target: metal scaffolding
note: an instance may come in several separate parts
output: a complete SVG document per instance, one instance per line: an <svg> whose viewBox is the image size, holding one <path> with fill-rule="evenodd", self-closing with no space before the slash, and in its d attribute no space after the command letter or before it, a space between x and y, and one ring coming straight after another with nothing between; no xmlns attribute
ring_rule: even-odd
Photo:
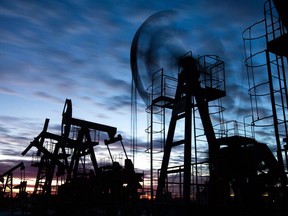
<svg viewBox="0 0 288 216"><path fill-rule="evenodd" d="M266 139L266 134L273 135L274 139L269 140L270 148L275 150L281 169L286 174L282 176L282 186L286 188L288 171L287 166L287 147L288 125L288 83L287 78L288 58L288 36L287 29L282 22L277 10L271 0L265 2L264 7L264 18L250 26L243 32L243 36L245 52L245 62L247 70L248 82L249 87L248 92L250 97L252 112L252 122L255 127L255 132L260 134L259 139Z"/></svg>
<svg viewBox="0 0 288 216"><path fill-rule="evenodd" d="M198 96L198 102L193 98L196 94L194 89L186 93L182 85L186 85L186 78L179 83L179 79L165 75L163 68L153 74L152 84L148 90L150 97L150 105L146 108L150 118L150 123L147 129L150 137L150 143L147 150L150 154L150 183L151 197L154 197L154 185L158 183L157 196L166 196L180 199L197 200L196 195L200 190L204 190L205 183L209 178L209 165L207 157L208 151L208 141L204 130L213 137L214 131L217 131L217 136L223 136L224 132L223 124L224 125L222 113L224 110L221 103L221 97L225 96L225 79L224 62L221 61L218 56L207 55L196 58L201 75L199 83L199 89L201 92ZM159 153L165 162L164 169L156 166L154 158L159 156L155 153ZM182 156L186 158L184 162L176 158L177 164L173 155L176 151L181 151ZM192 57L192 52L185 54L182 58ZM210 115L214 115L216 121L212 123L210 120ZM202 98L205 101L203 107L200 106ZM169 122L168 118L171 118L169 129L166 125ZM190 102L186 102L187 98L192 98ZM211 102L209 108L203 108ZM186 110L184 104L190 104ZM211 125L209 130L207 129L207 125ZM201 125L201 120L206 122ZM182 73L179 68L178 74ZM214 139L210 137L210 142ZM191 93L190 97L186 95ZM192 85L192 88L196 87Z"/></svg>

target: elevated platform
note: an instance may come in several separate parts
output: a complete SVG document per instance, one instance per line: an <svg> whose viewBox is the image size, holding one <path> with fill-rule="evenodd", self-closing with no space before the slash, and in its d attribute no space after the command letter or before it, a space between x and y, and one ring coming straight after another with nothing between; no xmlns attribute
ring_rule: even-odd
<svg viewBox="0 0 288 216"><path fill-rule="evenodd" d="M167 108L172 109L175 101L175 99L170 97L164 96L160 96L158 97L154 99L153 98L152 104L156 106L158 106L162 108Z"/></svg>
<svg viewBox="0 0 288 216"><path fill-rule="evenodd" d="M288 57L288 33L285 34L280 36L279 37L272 40L267 43L267 49L268 51L280 56Z"/></svg>
<svg viewBox="0 0 288 216"><path fill-rule="evenodd" d="M226 91L221 90L212 88L210 87L205 87L207 88L202 88L200 92L207 101L212 101L223 97L226 96ZM159 106L157 107L172 109L174 105L175 101L175 99L171 97L163 96L163 95L153 99L152 104L155 106ZM197 104L196 105L197 107Z"/></svg>

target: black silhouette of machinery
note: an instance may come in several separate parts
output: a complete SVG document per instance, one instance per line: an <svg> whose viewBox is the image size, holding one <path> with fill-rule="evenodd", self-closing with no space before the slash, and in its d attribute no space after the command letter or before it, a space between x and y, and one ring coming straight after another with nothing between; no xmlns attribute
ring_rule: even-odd
<svg viewBox="0 0 288 216"><path fill-rule="evenodd" d="M150 16L136 32L131 46L131 67L134 87L132 101L136 100L135 95L139 94L146 105L150 120L147 130L149 134L150 142L146 151L150 153L150 197L152 205L152 212L160 215L171 214L170 209L176 211L177 215L192 209L195 203L213 210L239 210L240 215L251 215L255 212L260 216L266 209L279 211L287 209L287 139L288 135L287 96L287 36L288 24L287 1L269 0L265 2L265 19L249 27L243 34L244 44L248 44L245 62L248 69L249 79L253 80L248 91L252 106L252 123L245 127L253 127L263 122L268 124L269 130L275 132L276 150L276 158L268 145L257 141L254 136L245 136L237 132L231 136L222 116L224 108L220 99L226 96L225 63L216 55L196 55L184 50L182 46L169 38L173 33L173 28L170 29L169 21L176 15L173 11L163 11ZM53 202L52 210L59 215L132 215L142 189L143 174L135 171L133 162L128 157L120 134L117 134L117 128L72 117L72 103L70 99L66 99L62 114L61 132L57 135L48 131L49 119L45 120L43 129L21 154L26 155L33 146L38 150L33 156L32 165L38 168L32 199L35 208L34 215L48 214L47 210ZM1 197L12 197L12 189L19 189L19 195L26 194L26 181L22 179L22 173L25 169L23 161L0 176L0 181L4 184L1 188ZM265 47L263 51L253 53L253 41L263 38L258 35L253 39L252 28L263 22L265 27L263 36ZM168 58L173 70L164 73L164 67L154 73L162 57ZM13 186L13 172L20 168L21 172L21 185ZM124 163L116 159L112 153L114 146L123 153ZM155 178L154 156L157 152L162 158ZM271 110L261 113L261 101L271 101ZM107 152L109 163L101 163L101 158ZM263 65L268 75L266 81L263 75ZM265 64L255 65L260 59L265 60ZM256 79L258 70L261 72L260 82ZM151 207L142 202L144 209ZM171 117L166 130L167 117ZM285 144L282 146L280 136ZM154 203L158 211L154 211ZM172 203L182 205L168 205ZM156 178L157 185L153 184ZM248 32L249 37L244 36Z"/></svg>
<svg viewBox="0 0 288 216"><path fill-rule="evenodd" d="M275 195L275 191L278 190L278 184L280 183L281 171L279 164L269 148L266 144L260 143L253 139L245 137L234 136L232 137L224 137L217 140L217 144L221 146L218 156L219 170L219 175L221 178L221 184L223 184L221 192L226 204L234 204L242 209L244 208L249 209L257 208L267 202L273 202L274 199L279 199ZM233 199L231 196L231 191L233 195Z"/></svg>
<svg viewBox="0 0 288 216"><path fill-rule="evenodd" d="M80 164L81 158L90 155L93 167L95 172L97 172L98 166L96 158L93 147L99 144L99 142L91 139L91 131L99 131L104 132L108 134L108 140L105 140L105 144L106 143L112 144L120 140L124 150L125 151L122 141L122 137L119 135L115 138L117 129L113 127L83 120L72 118L72 105L71 100L67 99L65 103L64 109L62 115L62 125L61 130L62 128L61 134L65 139L69 138L70 132L72 126L77 127L77 134L76 143L72 143L68 142L65 146L69 148L74 149L71 159L69 167L68 177L68 181L72 178L76 178L79 173L78 170ZM109 151L109 145L107 144L107 147Z"/></svg>
<svg viewBox="0 0 288 216"><path fill-rule="evenodd" d="M278 13L280 20L285 27L288 32L288 13L287 15L288 2L286 1L277 0L273 0L273 3Z"/></svg>
<svg viewBox="0 0 288 216"><path fill-rule="evenodd" d="M66 99L62 115L61 136L48 132L48 127L49 119L46 119L43 130L30 144L22 153L23 156L34 146L38 150L32 165L38 167L38 171L33 194L40 195L48 197L52 195L57 195L57 197L68 205L72 205L74 208L63 205L59 206L59 211L67 213L67 209L81 211L84 207L93 203L102 204L111 204L116 205L122 202L136 200L140 197L138 190L142 188L141 183L143 180L143 173L135 173L133 163L128 157L120 134L116 136L117 128L72 117L72 103L70 99ZM115 161L109 146L120 141L122 150L125 155L125 163L122 167L119 161ZM99 166L96 157L98 151L103 157L103 148L98 150L93 148L99 145L100 140L104 142L110 157L110 163ZM52 187L56 187L55 191Z"/></svg>
<svg viewBox="0 0 288 216"><path fill-rule="evenodd" d="M279 184L283 194L283 199L287 202L288 198L287 189L288 167L287 146L288 123L287 119L288 109L288 85L287 80L288 36L288 2L279 0L267 0L264 4L264 19L260 20L244 30L242 35L244 43L245 53L245 64L247 69L248 79L248 93L250 97L253 121L255 128L260 129L263 134L268 132L274 134L273 142L277 159L281 173L281 180ZM260 110L264 100L266 104L266 112L261 112Z"/></svg>
<svg viewBox="0 0 288 216"><path fill-rule="evenodd" d="M158 184L156 197L160 200L163 195L165 186L165 180L167 177L167 173L170 155L173 148L179 145L184 145L183 191L183 200L190 201L191 174L192 130L192 116L194 106L198 108L209 146L210 174L210 179L211 183L217 180L217 172L218 172L215 158L219 151L219 146L216 145L216 140L212 124L210 119L209 112L208 102L217 98L225 96L225 91L213 88L209 86L201 87L200 81L201 69L199 62L191 56L185 56L179 60L179 65L182 69L178 76L178 83L176 91L175 98L170 106L172 107L171 119L168 131L160 174ZM176 140L174 136L177 122L184 119L184 135L182 140ZM218 59L216 65L220 65L224 63L219 60ZM193 97L195 97L195 103L193 98ZM218 84L224 86L224 84Z"/></svg>
<svg viewBox="0 0 288 216"><path fill-rule="evenodd" d="M65 152L65 148L61 141L62 141L62 137L58 135L51 133L47 131L48 129L49 119L46 119L44 125L42 132L36 137L34 139L26 149L22 153L23 156L26 155L29 150L33 147L37 147L37 153L33 155L33 160L31 165L38 168L36 180L33 193L34 195L38 194L43 195L50 195L51 191L52 183L56 166L58 167L57 177L64 174L64 170L66 170L68 164ZM62 152L59 151L61 145ZM65 159L66 163L63 162L63 158Z"/></svg>
<svg viewBox="0 0 288 216"><path fill-rule="evenodd" d="M27 181L25 181L25 176L24 171L25 173L25 167L23 162L21 162L15 166L7 171L1 175L0 176L0 180L3 184L2 191L1 189L1 193L4 197L8 197L12 198L13 196L13 188L15 189L19 189L18 197L19 195L19 197L24 195L26 192ZM18 185L13 185L13 172L18 169L20 169L20 184Z"/></svg>
<svg viewBox="0 0 288 216"><path fill-rule="evenodd" d="M175 190L175 185L177 185L180 196L177 197L189 204L192 200L199 202L200 196L207 192L206 197L209 205L219 208L227 208L232 204L242 209L252 209L259 205L263 205L266 200L264 194L269 194L269 198L272 203L275 198L274 194L281 179L282 173L278 162L266 144L260 143L253 138L237 135L229 136L223 133L220 137L216 137L210 114L211 113L209 103L220 98L225 96L224 64L218 57L212 56L202 56L194 59L191 55L186 55L179 59L179 63L180 71L178 75L177 85L175 93L175 97L167 97L163 91L152 99L151 106L169 109L171 109L171 118L165 143L163 153L163 158L159 175L156 196L156 201L161 202L171 198L169 190ZM208 164L209 180L207 177L205 186L200 183L195 187L203 187L202 191L193 192L192 185L195 186L192 180L195 174L192 174L193 166L199 166L192 157L193 148L197 145L195 129L195 121L200 120L203 127L203 133L206 138L208 153ZM183 164L176 167L172 167L168 164L174 151L179 153L179 146L183 146L182 150ZM177 184L172 182L176 175L180 176ZM183 124L183 130L177 131L178 124ZM199 114L199 119L194 118L197 111ZM155 111L157 109L151 108L151 116ZM160 89L166 89L162 85ZM179 132L182 133L179 137Z"/></svg>
<svg viewBox="0 0 288 216"><path fill-rule="evenodd" d="M177 190L176 198L188 203L192 201L201 202L199 197L205 195L210 206L227 209L232 204L242 209L248 208L252 209L265 204L267 193L271 203L278 199L282 199L282 192L275 193L280 185L285 185L282 179L285 174L282 168L281 158L276 159L266 144L257 142L254 137L248 137L237 134L228 136L225 127L218 134L212 121L210 103L218 101L226 95L225 82L225 71L224 62L217 56L192 56L191 51L175 61L176 57L170 63L177 62L179 70L176 77L165 74L163 68L153 74L151 71L146 73L150 74L151 86L146 86L146 92L149 88L150 99L143 97L145 87L142 79L147 80L147 74L140 69L139 65L138 52L141 47L139 40L147 22L151 21L151 26L156 18L157 14L147 19L138 30L135 35L131 49L131 68L135 86L145 103L150 102L146 108L150 114L151 123L147 130L150 135L150 146L148 150L151 155L151 189L151 199L153 199L153 182L155 177L153 173L153 148L159 148L161 141L163 148L163 159L159 170L156 199L160 203L171 198L172 190ZM200 139L207 143L207 161L197 161L197 144ZM145 42L152 46L147 52L146 69L151 69L151 64L158 64L148 59L153 46L160 46L154 43L154 34L160 34L159 31L152 32ZM208 163L206 170L206 183L200 182L199 170L202 163ZM165 136L165 116L170 109L171 117L169 127ZM169 164L173 156L178 155L178 165L182 161L183 165L175 166ZM197 128L200 122L203 134L199 135ZM179 124L183 125L180 131L176 131ZM287 90L281 95L287 99ZM192 191L192 187L198 188L196 192ZM164 135L156 138L156 134L164 134ZM173 90L175 95L170 93L166 92ZM221 118L218 124L223 124ZM170 81L175 82L173 87ZM179 182L174 182L177 177ZM150 33L144 32L144 36ZM220 108L220 112L224 111Z"/></svg>
<svg viewBox="0 0 288 216"><path fill-rule="evenodd" d="M135 173L133 163L128 157L122 141L122 135L116 135L117 129L114 127L78 119L72 117L72 107L71 100L66 100L63 112L62 127L62 136L68 140L66 147L73 149L73 151L70 162L66 184L62 185L61 191L58 191L66 196L70 193L74 193L77 191L82 194L84 193L85 189L82 189L84 185L82 181L92 181L86 191L88 194L93 192L94 199L101 199L102 202L121 202L127 199L135 200L139 196L138 191L141 187L140 181L143 181L143 173ZM108 137L104 141L111 160L110 164L102 166L99 166L97 162L93 147L99 144L99 141L93 140L91 138L91 131L93 130L107 133ZM115 161L112 154L109 146L116 142L120 142L123 151L125 155L125 162L124 167L120 166L119 162ZM89 179L83 177L83 173L79 172L80 161L84 161L83 157L87 155L89 155L92 161L93 169L89 171ZM72 126L77 127L78 135L75 143L70 144L69 134ZM77 188L81 188L81 192L77 189ZM85 166L81 168L85 170Z"/></svg>

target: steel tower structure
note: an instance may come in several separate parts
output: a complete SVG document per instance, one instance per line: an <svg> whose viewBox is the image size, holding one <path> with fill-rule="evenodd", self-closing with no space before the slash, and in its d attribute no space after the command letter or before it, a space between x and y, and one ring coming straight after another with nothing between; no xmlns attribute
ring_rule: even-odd
<svg viewBox="0 0 288 216"><path fill-rule="evenodd" d="M253 120L256 130L262 134L260 137L265 139L266 134L272 134L275 139L269 140L271 148L276 151L276 155L283 174L281 178L281 184L283 188L287 187L287 176L288 172L287 165L287 147L288 125L288 85L287 81L288 53L288 20L287 16L288 12L288 5L287 1L269 0L264 3L264 18L247 28L243 33L244 46L246 57L245 62L247 70L249 88L248 92L250 96ZM263 110L263 104L265 108Z"/></svg>
<svg viewBox="0 0 288 216"><path fill-rule="evenodd" d="M213 125L210 118L209 102L216 100L225 96L225 87L224 62L220 60L218 56L204 56L194 59L191 52L179 59L179 70L176 91L173 97L165 95L165 93L155 94L151 104L155 107L166 108L171 109L171 118L166 140L165 139L164 151L156 195L157 200L161 200L165 195L166 180L169 173L177 173L183 176L183 188L180 192L183 196L183 200L189 202L192 196L191 191L192 146L195 135L193 135L195 120L195 112L199 113L209 150L210 182L216 183L217 170L214 169L216 161L215 157L218 153L220 147L216 143L216 138ZM171 153L179 146L183 146L183 153L184 161L183 166L176 170L169 171L169 162ZM182 122L184 127L183 136L180 138L176 136L177 128ZM155 108L150 109L154 112ZM152 137L151 142L155 141ZM150 125L153 126L153 121ZM182 182L179 186L182 187Z"/></svg>

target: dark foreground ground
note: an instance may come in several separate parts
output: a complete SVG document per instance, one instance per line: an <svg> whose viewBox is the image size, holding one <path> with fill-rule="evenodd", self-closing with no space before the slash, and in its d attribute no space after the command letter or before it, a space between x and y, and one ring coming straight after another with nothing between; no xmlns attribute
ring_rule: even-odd
<svg viewBox="0 0 288 216"><path fill-rule="evenodd" d="M57 199L53 202L47 200L43 201L39 199L32 199L27 202L21 202L14 200L0 202L0 216L16 216L20 215L43 216L62 216L66 215L73 216L144 216L191 216L210 216L214 215L229 216L288 216L288 203L263 205L262 206L245 208L238 208L232 205L224 208L199 205L192 203L186 204L180 201L168 201L161 203L152 203L148 200L140 200L136 203L126 203L121 205L100 205L96 203L89 206L81 204L81 205L69 203L57 202Z"/></svg>

